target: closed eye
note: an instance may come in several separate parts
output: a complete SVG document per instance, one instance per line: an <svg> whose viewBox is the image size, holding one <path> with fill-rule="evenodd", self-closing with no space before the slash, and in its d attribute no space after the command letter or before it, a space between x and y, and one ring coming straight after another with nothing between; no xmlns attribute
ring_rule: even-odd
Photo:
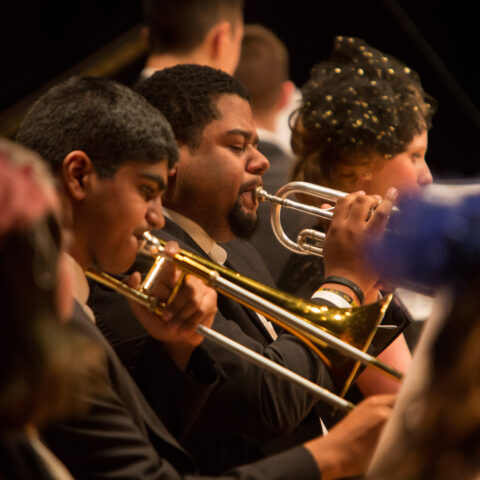
<svg viewBox="0 0 480 480"><path fill-rule="evenodd" d="M246 149L246 145L237 146L235 145L231 145L229 148L236 153L240 153L238 154L244 153Z"/></svg>
<svg viewBox="0 0 480 480"><path fill-rule="evenodd" d="M148 201L149 201L155 198L159 195L159 192L157 188L153 188L149 185L143 184L144 185L140 185L140 191L144 198Z"/></svg>

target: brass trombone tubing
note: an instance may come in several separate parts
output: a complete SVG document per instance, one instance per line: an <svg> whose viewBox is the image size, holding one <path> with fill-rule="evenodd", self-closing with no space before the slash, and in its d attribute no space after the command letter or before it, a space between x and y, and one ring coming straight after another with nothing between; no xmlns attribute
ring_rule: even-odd
<svg viewBox="0 0 480 480"><path fill-rule="evenodd" d="M275 375L280 378L287 380L305 389L316 398L323 400L344 411L348 411L354 408L354 404L288 369L219 333L214 330L203 325L198 325L196 331L208 339L220 345L250 362L255 365ZM155 313L160 315L162 311L162 307L152 303L152 296L132 288L115 278L105 273L91 269L86 271L86 275L90 278L147 307ZM214 272L212 276L218 276L218 272Z"/></svg>
<svg viewBox="0 0 480 480"><path fill-rule="evenodd" d="M224 267L185 250L181 249L171 260L184 271L201 278L212 287L248 307L266 316L276 323L280 322L281 326L288 326L292 332L298 332L303 336L329 346L364 365L370 366L398 380L402 379L403 375L395 369L367 353L345 342L333 335L285 309L274 302L254 293L235 283L235 278L241 278L240 275ZM149 247L145 247L146 242L140 245L140 252L153 258L163 254L165 242L148 232L144 232L144 238L148 241ZM267 287L259 282L249 279L250 284L256 287L256 291L262 291L282 299L283 293ZM301 299L294 299L300 303L307 305L310 310L320 310L321 306L314 304L309 304ZM389 302L389 298L385 298L385 309ZM222 278L223 273L228 278Z"/></svg>

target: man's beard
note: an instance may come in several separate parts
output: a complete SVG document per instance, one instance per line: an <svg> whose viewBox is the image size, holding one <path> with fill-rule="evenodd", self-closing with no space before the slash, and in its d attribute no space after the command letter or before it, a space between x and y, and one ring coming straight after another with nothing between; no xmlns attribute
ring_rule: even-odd
<svg viewBox="0 0 480 480"><path fill-rule="evenodd" d="M232 232L236 237L249 240L257 228L259 220L255 212L245 212L238 197L235 203L229 213L228 218L229 225Z"/></svg>

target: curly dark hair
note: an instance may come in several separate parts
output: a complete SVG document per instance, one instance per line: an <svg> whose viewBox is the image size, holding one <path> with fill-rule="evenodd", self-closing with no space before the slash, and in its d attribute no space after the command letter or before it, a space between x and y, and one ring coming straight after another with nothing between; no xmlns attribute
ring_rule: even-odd
<svg viewBox="0 0 480 480"><path fill-rule="evenodd" d="M103 177L112 176L125 161L140 161L152 163L167 159L171 166L178 158L178 149L171 129L165 118L144 99L129 88L117 82L105 78L83 77L74 77L53 87L38 99L28 112L19 129L16 139L42 156L50 165L53 171L57 171L66 155L75 150L82 150L90 157L98 174Z"/></svg>
<svg viewBox="0 0 480 480"><path fill-rule="evenodd" d="M216 102L221 95L227 94L236 95L250 102L250 95L245 86L232 76L220 70L209 67L192 64L182 64L155 72L151 77L141 81L135 86L135 90L146 98L149 102L163 113L171 125L177 141L181 142L193 150L199 145L203 129L212 121L219 118L220 114L216 106Z"/></svg>
<svg viewBox="0 0 480 480"><path fill-rule="evenodd" d="M302 89L302 104L297 111L292 128L292 148L297 157L293 178L333 186L338 164L355 165L361 158L367 158L373 153L378 153L388 158L405 151L414 136L431 127L431 118L436 108L436 101L423 91L418 74L397 59L374 49L361 39L341 36L335 38L334 46L329 61L318 64L312 70L310 78Z"/></svg>

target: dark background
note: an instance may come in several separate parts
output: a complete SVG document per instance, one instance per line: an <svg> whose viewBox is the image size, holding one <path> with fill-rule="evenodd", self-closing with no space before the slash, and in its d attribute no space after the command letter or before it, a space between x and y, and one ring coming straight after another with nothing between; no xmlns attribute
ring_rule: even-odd
<svg viewBox="0 0 480 480"><path fill-rule="evenodd" d="M273 29L287 45L291 55L291 77L299 87L305 82L312 66L327 57L335 34L359 36L383 52L396 56L420 73L425 90L438 99L439 107L431 134L428 160L434 174L439 178L474 177L480 170L477 158L477 147L480 130L477 45L479 25L470 2L441 3L433 0L384 1L344 1L298 0L294 2L268 2L264 0L246 0L245 17L247 23L259 22ZM2 76L0 94L0 111L6 109L82 60L141 21L141 8L138 0L83 0L79 2L40 2L20 1L4 3L2 10L2 28L0 34ZM129 83L141 67L143 58L117 79Z"/></svg>

